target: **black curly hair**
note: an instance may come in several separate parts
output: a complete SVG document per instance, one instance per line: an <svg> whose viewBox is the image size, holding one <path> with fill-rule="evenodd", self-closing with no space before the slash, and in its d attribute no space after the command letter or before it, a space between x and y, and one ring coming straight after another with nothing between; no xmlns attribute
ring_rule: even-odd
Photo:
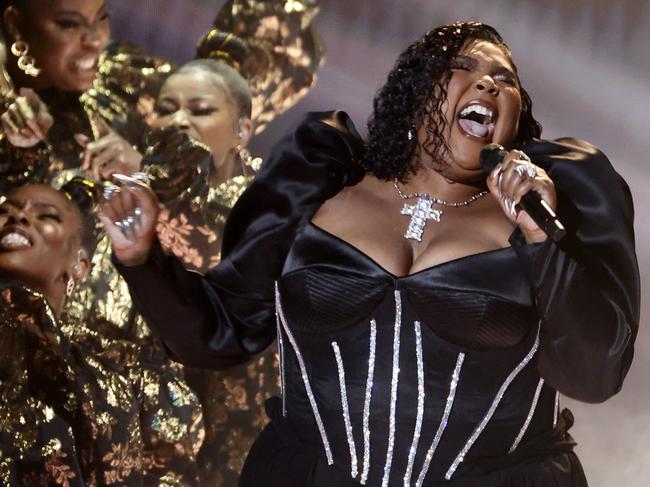
<svg viewBox="0 0 650 487"><path fill-rule="evenodd" d="M439 161L449 150L443 133L447 125L442 108L446 98L452 62L469 40L486 40L502 48L510 57L510 50L498 32L491 26L478 22L457 22L431 30L407 48L399 57L386 82L374 98L374 111L368 123L368 134L362 164L379 179L406 181L421 165L419 151L423 150L435 161ZM519 122L519 130L514 142L518 145L541 135L541 126L532 116L532 102L525 90L521 87L522 107ZM425 142L420 146L416 137L410 136L420 126L424 127L427 134Z"/></svg>

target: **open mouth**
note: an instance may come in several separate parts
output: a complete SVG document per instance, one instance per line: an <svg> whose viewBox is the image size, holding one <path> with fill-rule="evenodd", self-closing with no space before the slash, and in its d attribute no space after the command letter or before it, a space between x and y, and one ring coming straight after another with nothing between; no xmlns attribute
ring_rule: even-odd
<svg viewBox="0 0 650 487"><path fill-rule="evenodd" d="M74 62L74 66L81 71L95 71L97 64L98 60L97 56L86 56L79 59Z"/></svg>
<svg viewBox="0 0 650 487"><path fill-rule="evenodd" d="M19 250L32 247L32 243L29 237L21 231L14 229L8 229L0 233L0 250L4 251Z"/></svg>
<svg viewBox="0 0 650 487"><path fill-rule="evenodd" d="M458 115L458 124L464 134L479 139L483 142L488 141L493 134L497 115L496 109L479 102L470 102L470 104L463 108Z"/></svg>

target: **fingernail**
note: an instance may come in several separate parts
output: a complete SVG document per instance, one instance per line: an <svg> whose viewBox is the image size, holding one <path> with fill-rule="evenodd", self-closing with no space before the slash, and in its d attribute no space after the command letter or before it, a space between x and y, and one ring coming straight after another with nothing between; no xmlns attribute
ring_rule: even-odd
<svg viewBox="0 0 650 487"><path fill-rule="evenodd" d="M499 163L493 170L491 174L492 179L496 180L497 179L499 174L502 167L502 163Z"/></svg>
<svg viewBox="0 0 650 487"><path fill-rule="evenodd" d="M133 187L138 187L139 181L139 180L133 177L125 175L118 173L114 173L112 176L115 180L122 184Z"/></svg>
<svg viewBox="0 0 650 487"><path fill-rule="evenodd" d="M103 190L103 197L105 200L109 200L112 196L114 194L118 192L119 192L119 187L114 185L106 185Z"/></svg>

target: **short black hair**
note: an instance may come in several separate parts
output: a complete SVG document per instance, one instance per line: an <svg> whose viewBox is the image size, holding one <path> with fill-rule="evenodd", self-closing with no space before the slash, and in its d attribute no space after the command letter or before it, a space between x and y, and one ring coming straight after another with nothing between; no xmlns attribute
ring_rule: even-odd
<svg viewBox="0 0 650 487"><path fill-rule="evenodd" d="M185 64L171 74L181 74L199 71L218 76L223 82L223 84L236 105L240 116L246 117L250 118L252 113L252 95L247 81L234 69L223 62L210 59L196 59Z"/></svg>
<svg viewBox="0 0 650 487"><path fill-rule="evenodd" d="M449 150L444 137L446 122L442 108L446 98L452 62L469 40L486 40L502 48L510 56L510 50L498 32L491 26L478 22L457 22L431 30L407 48L399 57L386 82L374 98L374 109L368 124L368 136L363 159L364 166L378 178L384 180L396 179L403 182L420 168L418 137L409 136L409 131L414 131L422 125L428 134L421 148L436 161ZM519 145L541 135L541 126L532 116L532 100L521 86L522 108L515 142Z"/></svg>

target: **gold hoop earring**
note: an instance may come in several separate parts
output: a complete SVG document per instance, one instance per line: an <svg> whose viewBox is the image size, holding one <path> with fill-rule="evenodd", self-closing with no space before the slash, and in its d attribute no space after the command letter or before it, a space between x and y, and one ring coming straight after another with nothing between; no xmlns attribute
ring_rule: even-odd
<svg viewBox="0 0 650 487"><path fill-rule="evenodd" d="M17 64L19 68L29 76L34 77L39 76L41 69L37 68L35 64L35 60L33 56L29 54L29 46L27 42L20 40L16 40L11 46L11 51L18 59Z"/></svg>
<svg viewBox="0 0 650 487"><path fill-rule="evenodd" d="M239 145L235 148L239 156L239 157L244 165L251 168L256 172L260 169L263 162L262 158L258 157L253 157L246 147Z"/></svg>

